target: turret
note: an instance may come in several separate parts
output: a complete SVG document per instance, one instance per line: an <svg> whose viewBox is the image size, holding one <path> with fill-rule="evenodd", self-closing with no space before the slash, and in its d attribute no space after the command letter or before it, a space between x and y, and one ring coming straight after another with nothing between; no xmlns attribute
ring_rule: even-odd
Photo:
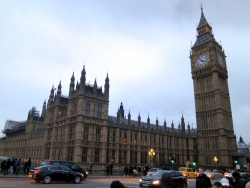
<svg viewBox="0 0 250 188"><path fill-rule="evenodd" d="M165 132L167 128L166 119L164 119L164 132Z"/></svg>
<svg viewBox="0 0 250 188"><path fill-rule="evenodd" d="M61 80L58 86L57 93L57 97L61 97L61 90L62 86L61 85Z"/></svg>
<svg viewBox="0 0 250 188"><path fill-rule="evenodd" d="M147 128L150 129L150 119L148 114L147 123Z"/></svg>
<svg viewBox="0 0 250 188"><path fill-rule="evenodd" d="M124 118L124 113L123 104L122 101L119 109L118 107L117 117L119 113L119 115L120 118Z"/></svg>
<svg viewBox="0 0 250 188"><path fill-rule="evenodd" d="M80 84L80 88L82 92L85 92L85 88L86 76L85 66L84 64L83 69L81 73Z"/></svg>
<svg viewBox="0 0 250 188"><path fill-rule="evenodd" d="M190 126L188 121L188 127L187 125L188 129L188 134L190 134Z"/></svg>
<svg viewBox="0 0 250 188"><path fill-rule="evenodd" d="M171 125L172 129L172 133L174 133L174 126L173 119Z"/></svg>
<svg viewBox="0 0 250 188"><path fill-rule="evenodd" d="M158 116L156 119L156 130L160 129L159 128L159 125Z"/></svg>
<svg viewBox="0 0 250 188"><path fill-rule="evenodd" d="M128 118L128 124L130 127L131 121L131 116L130 111L129 109Z"/></svg>
<svg viewBox="0 0 250 188"><path fill-rule="evenodd" d="M94 90L94 95L97 95L97 82L95 78L93 90Z"/></svg>
<svg viewBox="0 0 250 188"><path fill-rule="evenodd" d="M74 90L75 86L75 82L74 71L71 78L71 80L69 88L69 96Z"/></svg>
<svg viewBox="0 0 250 188"><path fill-rule="evenodd" d="M185 123L183 115L183 114L182 112L181 125L181 129L183 134L185 134Z"/></svg>
<svg viewBox="0 0 250 188"><path fill-rule="evenodd" d="M104 96L108 98L109 96L109 86L110 88L109 84L109 81L108 72L105 80L105 84L104 88L105 86Z"/></svg>
<svg viewBox="0 0 250 188"><path fill-rule="evenodd" d="M141 127L141 118L140 113L139 111L138 120L138 127Z"/></svg>
<svg viewBox="0 0 250 188"><path fill-rule="evenodd" d="M43 104L43 107L41 117L42 117L42 121L44 121L46 116L46 98Z"/></svg>
<svg viewBox="0 0 250 188"><path fill-rule="evenodd" d="M52 86L52 87L49 98L49 102L52 102L54 98L54 89L55 91L54 86Z"/></svg>

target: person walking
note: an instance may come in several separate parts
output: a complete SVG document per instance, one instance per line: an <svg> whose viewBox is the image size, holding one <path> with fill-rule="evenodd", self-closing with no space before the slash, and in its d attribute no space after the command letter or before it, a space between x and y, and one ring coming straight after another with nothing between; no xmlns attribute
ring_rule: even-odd
<svg viewBox="0 0 250 188"><path fill-rule="evenodd" d="M109 175L110 169L110 167L108 163L106 166L106 175Z"/></svg>
<svg viewBox="0 0 250 188"><path fill-rule="evenodd" d="M27 164L27 173L28 175L31 165L31 158L29 158Z"/></svg>
<svg viewBox="0 0 250 188"><path fill-rule="evenodd" d="M173 177L169 174L171 173L164 173L162 174L161 183L161 188L173 188Z"/></svg>
<svg viewBox="0 0 250 188"><path fill-rule="evenodd" d="M126 165L124 169L124 176L128 176L129 170L128 166Z"/></svg>
<svg viewBox="0 0 250 188"><path fill-rule="evenodd" d="M208 178L206 174L204 174L204 170L203 168L199 168L199 175L196 179L196 188L211 188L212 186L210 179Z"/></svg>
<svg viewBox="0 0 250 188"><path fill-rule="evenodd" d="M138 166L137 169L138 176L142 176L141 175L142 170L140 166Z"/></svg>
<svg viewBox="0 0 250 188"><path fill-rule="evenodd" d="M90 161L89 166L89 174L92 174L92 163Z"/></svg>
<svg viewBox="0 0 250 188"><path fill-rule="evenodd" d="M110 175L113 175L113 162L111 162L109 168L110 166Z"/></svg>
<svg viewBox="0 0 250 188"><path fill-rule="evenodd" d="M10 174L13 174L14 172L14 165L15 161L14 157L13 157L10 163Z"/></svg>
<svg viewBox="0 0 250 188"><path fill-rule="evenodd" d="M20 157L18 161L17 159L16 167L16 171L15 174L18 175L18 173L21 167L21 159Z"/></svg>
<svg viewBox="0 0 250 188"><path fill-rule="evenodd" d="M1 170L3 171L3 175L6 175L6 160L3 160L1 164Z"/></svg>
<svg viewBox="0 0 250 188"><path fill-rule="evenodd" d="M129 188L123 184L119 181L115 180L117 181L112 181L111 186L110 184L110 188Z"/></svg>
<svg viewBox="0 0 250 188"><path fill-rule="evenodd" d="M9 158L6 163L5 170L6 170L6 174L10 173L9 172L9 169L11 165L11 162Z"/></svg>
<svg viewBox="0 0 250 188"><path fill-rule="evenodd" d="M17 166L17 162L18 162L17 158L14 159L13 168L13 174L17 173L16 172Z"/></svg>

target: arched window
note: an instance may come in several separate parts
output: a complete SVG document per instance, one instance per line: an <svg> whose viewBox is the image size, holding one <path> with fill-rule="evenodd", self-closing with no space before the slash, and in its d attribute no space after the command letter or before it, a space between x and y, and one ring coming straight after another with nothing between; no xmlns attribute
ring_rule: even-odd
<svg viewBox="0 0 250 188"><path fill-rule="evenodd" d="M101 118L102 111L102 107L103 106L99 105L97 107L97 118Z"/></svg>
<svg viewBox="0 0 250 188"><path fill-rule="evenodd" d="M86 116L90 116L90 104L91 103L87 102L85 108L85 114Z"/></svg>

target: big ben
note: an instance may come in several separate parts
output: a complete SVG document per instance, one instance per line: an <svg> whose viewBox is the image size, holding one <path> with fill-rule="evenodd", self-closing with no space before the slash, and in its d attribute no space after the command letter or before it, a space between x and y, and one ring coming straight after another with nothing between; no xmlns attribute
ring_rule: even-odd
<svg viewBox="0 0 250 188"><path fill-rule="evenodd" d="M193 80L197 127L198 147L198 159L199 165L210 166L215 165L214 158L217 157L218 161L216 165L225 166L233 166L232 157L237 152L236 145L236 138L234 134L234 130L232 116L228 83L228 76L226 56L221 44L216 41L213 34L211 25L209 25L204 15L202 7L201 9L201 16L199 24L197 27L197 37L196 41L192 47L190 56L192 76Z"/></svg>

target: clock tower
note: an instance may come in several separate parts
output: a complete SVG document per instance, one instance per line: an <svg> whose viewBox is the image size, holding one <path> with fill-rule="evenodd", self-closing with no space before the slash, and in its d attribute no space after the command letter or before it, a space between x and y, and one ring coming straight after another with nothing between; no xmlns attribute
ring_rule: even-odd
<svg viewBox="0 0 250 188"><path fill-rule="evenodd" d="M196 41L192 47L190 55L192 75L194 87L194 93L196 113L197 128L199 165L208 166L218 165L223 166L232 166L233 162L232 157L237 154L236 141L236 137L234 134L234 130L232 116L228 83L228 76L226 58L225 52L222 47L215 39L212 30L212 28L208 23L201 7L201 16L199 24L197 28L197 37ZM218 160L216 165L214 159L216 156Z"/></svg>

